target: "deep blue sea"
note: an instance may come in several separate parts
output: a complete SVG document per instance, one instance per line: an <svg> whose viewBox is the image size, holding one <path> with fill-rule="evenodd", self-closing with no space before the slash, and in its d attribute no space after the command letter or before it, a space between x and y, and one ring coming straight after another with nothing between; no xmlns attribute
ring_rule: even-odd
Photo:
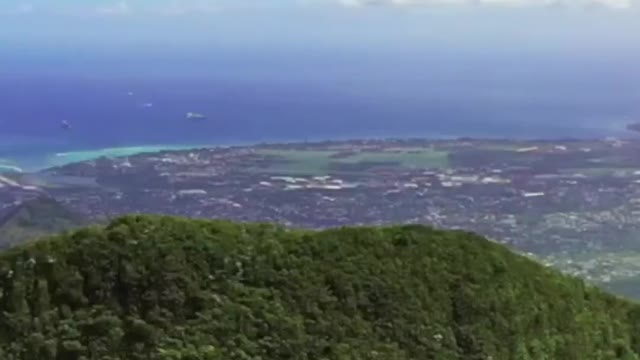
<svg viewBox="0 0 640 360"><path fill-rule="evenodd" d="M624 134L624 123L638 120L640 99L637 73L631 73L631 67L614 69L608 64L539 63L450 61L446 59L399 62L395 60L363 61L357 58L291 60L279 58L244 60L230 57L223 60L206 60L187 62L154 61L142 62L93 62L89 60L16 62L0 71L0 160L28 168L46 167L55 154L68 152L132 146L158 145L231 144L299 140L342 139L364 137L449 137L538 138L599 137ZM207 115L207 120L189 120L184 117L188 111ZM65 119L72 129L66 132L59 124Z"/></svg>

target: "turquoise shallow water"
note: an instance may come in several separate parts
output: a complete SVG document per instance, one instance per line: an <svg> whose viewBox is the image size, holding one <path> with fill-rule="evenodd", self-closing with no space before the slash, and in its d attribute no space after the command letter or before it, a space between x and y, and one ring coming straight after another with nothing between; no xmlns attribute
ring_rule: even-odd
<svg viewBox="0 0 640 360"><path fill-rule="evenodd" d="M0 172L6 172L4 171L15 172L21 172L24 170L18 166L9 164L0 164Z"/></svg>
<svg viewBox="0 0 640 360"><path fill-rule="evenodd" d="M103 157L118 157L129 156L144 153L149 153L170 150L182 150L206 147L206 145L144 145L140 146L129 146L105 148L53 153L41 153L43 154L32 153L22 156L12 156L0 158L0 172L31 172L41 170L52 167L65 165L71 163L91 160Z"/></svg>
<svg viewBox="0 0 640 360"><path fill-rule="evenodd" d="M129 156L144 153L149 153L170 150L182 150L195 148L203 146L189 145L145 145L143 146L133 146L106 148L93 150L76 151L61 153L57 153L52 156L48 156L46 160L46 166L50 167L62 165L70 163L90 160L102 157L116 157Z"/></svg>

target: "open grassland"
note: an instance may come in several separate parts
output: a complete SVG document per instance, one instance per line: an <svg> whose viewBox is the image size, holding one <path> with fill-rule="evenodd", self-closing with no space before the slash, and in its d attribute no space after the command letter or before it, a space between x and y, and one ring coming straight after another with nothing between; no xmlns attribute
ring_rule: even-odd
<svg viewBox="0 0 640 360"><path fill-rule="evenodd" d="M422 149L424 150L405 152L369 152L359 153L340 160L338 161L345 163L397 163L402 166L407 167L430 168L442 168L448 166L448 152L438 151L427 149Z"/></svg>
<svg viewBox="0 0 640 360"><path fill-rule="evenodd" d="M264 172L277 174L298 175L323 175L328 173L332 160L332 156L337 153L333 151L305 151L283 150L264 150L260 151L261 155L274 158L267 168L253 169L258 172Z"/></svg>
<svg viewBox="0 0 640 360"><path fill-rule="evenodd" d="M336 151L286 150L260 150L260 154L274 158L269 167L252 170L263 172L283 174L314 175L322 175L341 172L335 169L343 165L365 165L371 167L378 165L393 166L412 168L443 168L449 166L448 152L434 150L429 148L413 149L406 150L380 151L367 151L348 153L341 153Z"/></svg>

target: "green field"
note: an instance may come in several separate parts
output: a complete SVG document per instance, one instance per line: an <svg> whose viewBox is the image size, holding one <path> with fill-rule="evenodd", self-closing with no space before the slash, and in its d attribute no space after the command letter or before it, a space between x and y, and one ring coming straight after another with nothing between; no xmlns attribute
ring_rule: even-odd
<svg viewBox="0 0 640 360"><path fill-rule="evenodd" d="M337 153L332 151L291 151L269 150L263 150L258 153L265 156L274 156L283 160L283 162L274 162L267 168L253 169L260 172L265 172L277 174L320 175L328 174L332 160L330 157Z"/></svg>
<svg viewBox="0 0 640 360"><path fill-rule="evenodd" d="M267 168L253 169L258 171L281 174L314 175L325 175L336 171L332 170L332 166L344 164L354 165L361 164L394 164L400 167L415 168L443 168L449 165L447 152L428 149L411 149L406 151L397 151L363 152L340 158L331 158L340 152L334 151L310 151L288 150L262 150L258 153L267 156L274 156L280 158L283 162L275 162Z"/></svg>

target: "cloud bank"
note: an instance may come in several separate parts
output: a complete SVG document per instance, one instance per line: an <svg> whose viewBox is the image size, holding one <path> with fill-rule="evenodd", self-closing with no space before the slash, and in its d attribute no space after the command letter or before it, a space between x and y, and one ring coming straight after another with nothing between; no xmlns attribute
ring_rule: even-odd
<svg viewBox="0 0 640 360"><path fill-rule="evenodd" d="M178 0L168 1L159 1L153 5L136 3L136 1L123 1L94 8L92 12L97 15L114 16L141 14L164 16L180 16L192 14L202 14L213 13L219 11L220 7L217 1L213 0L191 1L182 1Z"/></svg>
<svg viewBox="0 0 640 360"><path fill-rule="evenodd" d="M192 2L178 1L178 0L154 7L149 9L149 12L154 14L166 16L179 16L191 14L214 13L221 10L221 6L215 1L202 1L198 2L190 1Z"/></svg>
<svg viewBox="0 0 640 360"><path fill-rule="evenodd" d="M0 10L0 14L5 15L21 15L30 14L36 11L36 7L33 4L29 3L21 3L12 7L1 9Z"/></svg>
<svg viewBox="0 0 640 360"><path fill-rule="evenodd" d="M129 2L121 1L116 3L103 6L100 6L95 9L95 12L100 15L106 15L110 16L117 15L128 15L133 13L133 9Z"/></svg>
<svg viewBox="0 0 640 360"><path fill-rule="evenodd" d="M79 0L70 0L53 3L53 0L33 0L29 2L19 2L11 0L0 0L0 16L12 16L32 14L37 12L41 15L85 17L97 16L102 17L118 17L136 15L165 16L177 16L214 13L236 4L226 0L99 0L95 1Z"/></svg>
<svg viewBox="0 0 640 360"><path fill-rule="evenodd" d="M552 7L579 8L600 7L619 10L629 9L635 6L637 0L337 0L338 4L347 7L389 6L392 7L414 7L437 6L482 6L505 7Z"/></svg>
<svg viewBox="0 0 640 360"><path fill-rule="evenodd" d="M0 15L9 16L25 15L37 12L42 14L59 15L92 16L122 16L137 15L176 16L209 14L231 9L253 9L273 7L304 7L321 4L328 5L336 5L347 8L387 7L402 8L435 7L473 7L510 8L539 8L544 7L567 8L596 8L616 10L626 10L638 7L640 0L259 0L117 0L101 0L92 4L86 1L70 0L60 3L52 4L50 0L32 0L28 2L22 2L10 0L0 0Z"/></svg>

